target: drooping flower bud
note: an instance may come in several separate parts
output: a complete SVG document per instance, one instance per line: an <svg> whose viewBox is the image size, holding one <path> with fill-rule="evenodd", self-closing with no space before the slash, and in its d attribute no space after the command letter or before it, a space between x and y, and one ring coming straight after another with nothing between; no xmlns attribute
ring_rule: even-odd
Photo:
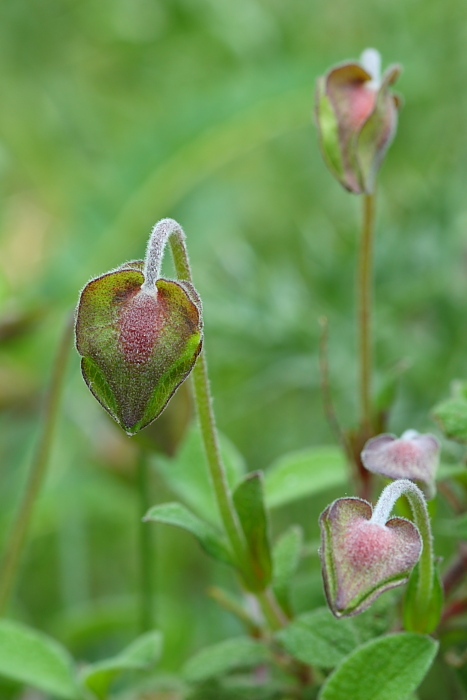
<svg viewBox="0 0 467 700"><path fill-rule="evenodd" d="M113 418L131 435L145 427L161 413L172 395L191 370L201 349L202 341L201 302L192 285L185 281L172 281L159 277L164 247L169 236L178 225L170 220L163 220L153 230L148 247L146 260L126 263L119 268L90 281L81 292L76 318L76 346L82 358L81 364L83 376L92 393Z"/></svg>
<svg viewBox="0 0 467 700"><path fill-rule="evenodd" d="M396 131L398 109L401 103L400 97L390 92L390 86L395 82L401 71L400 65L391 65L380 78L380 55L375 49L367 49L363 53L359 62L347 62L330 69L327 74L318 79L316 94L316 122L318 127L320 144L324 159L331 172L347 190L359 194L370 194L374 191L377 172Z"/></svg>
<svg viewBox="0 0 467 700"><path fill-rule="evenodd" d="M421 434L414 430L407 430L399 438L391 434L382 434L371 439L366 443L361 454L362 463L368 471L393 479L408 479L418 482L426 486L430 496L433 496L435 476L440 457L440 443L434 435L428 434Z"/></svg>
<svg viewBox="0 0 467 700"><path fill-rule="evenodd" d="M381 593L406 582L410 572L419 559L422 547L421 538L418 530L413 523L403 518L393 517L383 524L372 518L373 510L371 504L361 498L339 498L328 506L320 516L321 541L320 553L325 594L330 608L336 618L355 615L366 610Z"/></svg>

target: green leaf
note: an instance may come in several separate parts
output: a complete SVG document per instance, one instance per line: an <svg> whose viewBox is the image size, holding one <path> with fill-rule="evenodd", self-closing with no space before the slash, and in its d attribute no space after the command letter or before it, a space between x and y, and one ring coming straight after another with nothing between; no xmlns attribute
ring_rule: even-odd
<svg viewBox="0 0 467 700"><path fill-rule="evenodd" d="M188 531L196 537L200 544L207 553L213 557L225 563L231 564L232 562L227 544L221 534L213 526L197 517L181 504L173 502L159 505L152 507L144 517L144 521L152 521L172 525Z"/></svg>
<svg viewBox="0 0 467 700"><path fill-rule="evenodd" d="M278 507L339 485L345 484L347 479L347 467L345 457L340 448L331 446L323 446L290 453L282 457L265 472L265 500L268 508Z"/></svg>
<svg viewBox="0 0 467 700"><path fill-rule="evenodd" d="M268 521L263 499L262 472L252 472L243 480L234 492L233 497L234 504L251 554L251 564L255 571L255 578L258 585L258 590L262 590L269 584L272 574L272 563L268 531Z"/></svg>
<svg viewBox="0 0 467 700"><path fill-rule="evenodd" d="M397 603L399 596L397 592L391 591L387 591L385 594L374 601L369 609L351 619L353 625L357 633L361 643L366 642L387 632L396 623L397 611Z"/></svg>
<svg viewBox="0 0 467 700"><path fill-rule="evenodd" d="M398 633L374 640L360 647L348 656L326 681L318 696L319 700L387 700L405 700L418 686L427 672L435 656L439 643L429 637L411 633Z"/></svg>
<svg viewBox="0 0 467 700"><path fill-rule="evenodd" d="M269 650L265 644L255 641L248 637L236 637L206 648L200 651L185 664L183 671L183 675L188 682L202 682L208 679L221 676L238 669L249 669L268 662L270 658Z"/></svg>
<svg viewBox="0 0 467 700"><path fill-rule="evenodd" d="M163 477L165 482L175 494L199 515L213 523L220 524L220 519L216 503L213 494L206 461L202 439L198 426L194 426L187 434L175 458L171 459L159 456L155 462L156 469ZM220 440L221 453L224 461L229 485L233 489L244 475L246 470L244 460L238 451L228 439L221 435Z"/></svg>
<svg viewBox="0 0 467 700"><path fill-rule="evenodd" d="M413 570L407 584L404 598L403 617L404 628L411 632L430 633L434 631L438 625L441 617L444 602L443 589L440 579L438 569L436 565L433 574L433 584L430 599L425 601L421 612L420 606L417 602L417 592L419 577L419 563Z"/></svg>
<svg viewBox="0 0 467 700"><path fill-rule="evenodd" d="M154 666L160 657L162 649L162 634L157 631L151 631L141 636L115 657L98 662L86 667L82 673L82 679L86 687L100 700L105 700L110 684L115 677L126 671L146 670Z"/></svg>
<svg viewBox="0 0 467 700"><path fill-rule="evenodd" d="M265 683L263 679L258 682L258 680L244 677L230 677L221 679L213 679L196 686L187 696L183 696L185 700L289 700L289 695L285 699L283 685L276 680L270 680Z"/></svg>
<svg viewBox="0 0 467 700"><path fill-rule="evenodd" d="M359 640L352 620L337 620L327 608L319 608L310 613L306 613L299 616L285 628L277 633L275 637L292 656L304 663L325 668L333 668L358 646Z"/></svg>
<svg viewBox="0 0 467 700"><path fill-rule="evenodd" d="M274 546L272 554L273 562L273 589L280 603L287 608L289 607L289 585L299 565L301 553L303 545L303 532L301 527L297 526L292 526L279 537Z"/></svg>
<svg viewBox="0 0 467 700"><path fill-rule="evenodd" d="M467 384L464 382L454 382L452 389L452 396L436 405L432 412L433 416L447 437L462 442L467 442Z"/></svg>
<svg viewBox="0 0 467 700"><path fill-rule="evenodd" d="M32 686L46 693L50 693L57 697L71 700L82 697L74 671L72 660L66 649L49 637L18 623L8 620L0 620L0 675L12 680Z"/></svg>

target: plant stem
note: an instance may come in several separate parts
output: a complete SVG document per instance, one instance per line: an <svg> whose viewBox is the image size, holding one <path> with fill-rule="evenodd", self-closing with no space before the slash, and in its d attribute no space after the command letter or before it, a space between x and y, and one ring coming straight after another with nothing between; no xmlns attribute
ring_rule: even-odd
<svg viewBox="0 0 467 700"><path fill-rule="evenodd" d="M153 566L154 554L152 529L141 519L148 511L152 503L149 488L148 454L144 448L140 448L137 463L137 484L139 499L139 540L140 572L140 629L141 633L152 630L155 624L153 599L154 568Z"/></svg>
<svg viewBox="0 0 467 700"><path fill-rule="evenodd" d="M72 343L74 324L74 314L69 314L60 342L53 367L51 378L44 404L42 425L39 440L33 458L28 477L27 483L8 537L0 570L0 613L3 613L7 605L25 542L35 503L42 485L48 464L59 407L61 391L64 379L68 354Z"/></svg>
<svg viewBox="0 0 467 700"><path fill-rule="evenodd" d="M371 385L372 369L371 310L372 294L371 290L372 280L372 247L374 231L375 199L375 194L364 194L363 199L363 219L359 257L358 294L358 318L360 377L360 400L361 422L362 426L367 429L371 429L372 419Z"/></svg>
<svg viewBox="0 0 467 700"><path fill-rule="evenodd" d="M230 490L227 482L224 464L221 457L210 392L205 353L202 351L193 370L193 382L199 422L211 478L221 518L239 568L247 579L251 578L248 554L246 544L234 506Z"/></svg>
<svg viewBox="0 0 467 700"><path fill-rule="evenodd" d="M381 524L385 524L389 517L397 499L403 495L407 498L412 511L413 518L418 529L422 540L422 549L418 565L418 579L414 606L420 614L420 620L422 621L428 608L431 604L434 584L435 568L434 563L433 540L428 512L425 497L419 488L412 482L406 479L399 479L388 485L383 491L374 509L371 521Z"/></svg>
<svg viewBox="0 0 467 700"><path fill-rule="evenodd" d="M225 467L221 456L210 391L205 353L202 349L192 373L196 406L210 475L220 515L236 561L239 568L246 577L251 576L247 547L235 509L226 477ZM164 227L164 233L169 240L175 267L178 278L192 283L191 269L186 249L184 234L180 226L169 220L164 220L154 228L154 232L161 223Z"/></svg>
<svg viewBox="0 0 467 700"><path fill-rule="evenodd" d="M239 619L244 625L251 636L257 638L261 637L262 631L259 624L241 604L228 593L222 589L216 586L210 586L207 591L208 595L220 605L224 609Z"/></svg>
<svg viewBox="0 0 467 700"><path fill-rule="evenodd" d="M237 568L247 589L254 591L262 607L264 615L272 629L278 629L288 622L271 589L257 593L258 587L249 549L235 509L221 454L211 397L205 352L203 348L192 372L195 399L202 438L210 476L219 512ZM159 273L165 243L169 242L178 279L192 284L192 275L183 230L178 223L170 219L162 219L153 229L148 245L145 263L146 284L149 288L153 285Z"/></svg>
<svg viewBox="0 0 467 700"><path fill-rule="evenodd" d="M260 604L264 617L273 631L277 631L286 625L289 620L279 605L275 596L271 588L266 588L266 589L255 594Z"/></svg>

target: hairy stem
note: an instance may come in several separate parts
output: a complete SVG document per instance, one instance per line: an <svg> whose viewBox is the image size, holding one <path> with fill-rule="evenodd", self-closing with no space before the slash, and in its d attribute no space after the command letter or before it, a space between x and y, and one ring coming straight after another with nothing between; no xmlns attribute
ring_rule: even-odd
<svg viewBox="0 0 467 700"><path fill-rule="evenodd" d="M418 579L415 606L420 613L420 618L422 618L432 599L435 572L432 531L425 498L422 492L413 482L406 479L399 479L388 485L383 491L373 512L371 520L380 524L385 524L391 514L394 505L398 498L404 495L407 499L411 508L414 521L419 531L422 541L422 550L418 564Z"/></svg>
<svg viewBox="0 0 467 700"><path fill-rule="evenodd" d="M375 194L365 194L363 200L363 220L360 245L359 260L358 289L358 317L360 381L360 401L361 423L366 429L370 429L372 421L371 383L373 362L372 357L371 326L372 278L372 249L374 230Z"/></svg>
<svg viewBox="0 0 467 700"><path fill-rule="evenodd" d="M202 350L192 373L195 401L210 477L223 526L229 541L234 560L246 586L250 590L257 591L257 583L248 546L235 509L220 450L218 437L210 390L205 352ZM165 243L169 241L177 277L192 284L192 275L185 242L185 234L178 223L170 219L162 219L153 229L148 246L145 263L145 274L149 275L145 283L151 289L159 272ZM263 612L270 626L276 630L286 623L286 618L275 598L272 590L256 594L263 608Z"/></svg>
<svg viewBox="0 0 467 700"><path fill-rule="evenodd" d="M139 584L140 592L140 629L141 634L154 628L155 620L153 599L154 565L153 529L148 527L142 519L149 509L152 503L150 495L149 484L148 454L144 448L140 448L137 465L137 486L139 498L139 534L140 578Z"/></svg>
<svg viewBox="0 0 467 700"><path fill-rule="evenodd" d="M210 390L205 353L203 349L193 369L192 375L197 412L211 481L221 519L230 544L231 551L238 570L247 589L257 591L258 585L250 552L234 504L226 476L226 472L221 455ZM169 241L178 279L192 284L192 275L185 242L185 234L178 223L170 219L163 219L154 226L148 245L144 267L145 282L143 288L151 294L160 271L165 245ZM259 600L265 599L266 603L262 603L265 616L270 626L275 629L285 625L285 617L272 592L272 591L257 594Z"/></svg>
<svg viewBox="0 0 467 700"><path fill-rule="evenodd" d="M38 443L33 458L25 488L8 537L6 543L0 573L0 614L5 611L15 579L35 504L47 469L59 407L61 393L69 350L72 344L74 321L73 313L68 315L54 363L50 382L44 404L42 424Z"/></svg>

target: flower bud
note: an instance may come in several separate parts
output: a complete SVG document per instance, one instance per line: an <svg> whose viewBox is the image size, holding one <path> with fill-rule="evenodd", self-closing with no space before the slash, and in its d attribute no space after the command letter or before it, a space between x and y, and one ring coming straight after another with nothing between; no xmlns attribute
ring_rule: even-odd
<svg viewBox="0 0 467 700"><path fill-rule="evenodd" d="M321 539L320 555L325 592L330 609L336 617L342 617L355 615L366 610L381 593L406 582L411 570L417 562L421 552L422 545L419 531L411 521L397 517L391 518L384 524L371 520L373 511L371 504L361 498L340 498L327 507L320 517Z"/></svg>
<svg viewBox="0 0 467 700"><path fill-rule="evenodd" d="M426 485L428 491L433 495L435 476L439 464L440 450L440 443L434 435L428 434L421 434L414 430L407 430L399 438L391 434L382 434L369 440L365 445L361 455L362 463L368 471L393 479L399 479L406 478Z"/></svg>
<svg viewBox="0 0 467 700"><path fill-rule="evenodd" d="M370 194L374 191L377 172L396 131L398 109L401 103L400 97L390 92L390 87L400 74L400 66L392 64L380 78L380 55L375 49L368 49L362 53L360 62L347 62L330 69L327 74L318 79L316 94L316 122L318 127L320 144L324 159L331 172L347 190L359 194Z"/></svg>
<svg viewBox="0 0 467 700"><path fill-rule="evenodd" d="M76 319L76 346L82 358L81 364L83 376L92 393L113 418L131 435L145 427L161 413L172 395L191 370L201 349L202 341L202 323L199 297L191 284L153 277L154 268L158 273L165 239L159 242L158 260L130 262L89 282L81 292Z"/></svg>

